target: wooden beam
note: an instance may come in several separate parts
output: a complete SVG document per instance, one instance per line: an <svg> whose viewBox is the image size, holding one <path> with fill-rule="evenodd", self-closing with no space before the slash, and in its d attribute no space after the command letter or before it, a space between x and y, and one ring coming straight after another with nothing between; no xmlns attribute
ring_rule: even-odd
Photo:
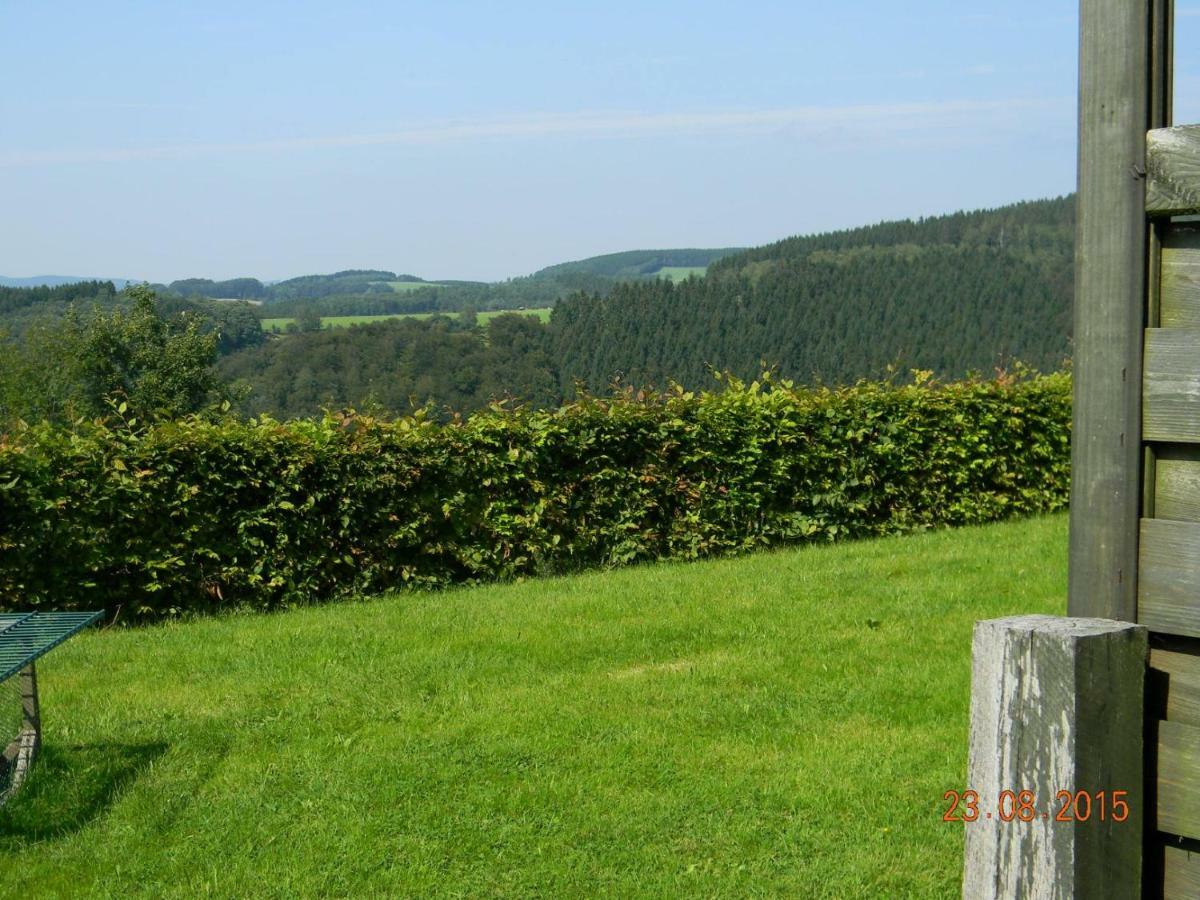
<svg viewBox="0 0 1200 900"><path fill-rule="evenodd" d="M1200 727L1162 720L1158 726L1158 763L1157 830L1187 838L1200 839Z"/></svg>
<svg viewBox="0 0 1200 900"><path fill-rule="evenodd" d="M1183 226L1166 226L1162 243L1161 262L1161 287L1159 321L1158 326L1167 327L1200 328L1200 227L1193 225Z"/></svg>
<svg viewBox="0 0 1200 900"><path fill-rule="evenodd" d="M1194 444L1164 445L1158 448L1156 455L1154 493L1154 518L1182 521L1200 522L1200 445Z"/></svg>
<svg viewBox="0 0 1200 900"><path fill-rule="evenodd" d="M1141 407L1142 331L1144 326L1148 235L1145 217L1146 132L1165 114L1168 103L1152 90L1152 57L1165 54L1152 23L1153 0L1081 0L1079 142L1074 339L1074 416L1072 452L1069 613L1128 621L1136 619L1136 574L1139 506L1142 487Z"/></svg>
<svg viewBox="0 0 1200 900"><path fill-rule="evenodd" d="M1200 329L1168 328L1149 328L1145 330L1144 357L1143 432L1146 440L1175 443L1200 443Z"/></svg>
<svg viewBox="0 0 1200 900"><path fill-rule="evenodd" d="M1146 187L1146 212L1158 216L1186 215L1200 212L1200 126L1187 125L1152 130L1147 134Z"/></svg>
<svg viewBox="0 0 1200 900"><path fill-rule="evenodd" d="M1159 519L1143 519L1141 525L1138 621L1153 631L1171 635L1200 637L1200 523L1170 521Z"/></svg>
<svg viewBox="0 0 1200 900"><path fill-rule="evenodd" d="M1147 714L1179 723L1200 726L1200 657L1194 654L1155 648L1151 651L1148 678L1148 695L1153 708Z"/></svg>
<svg viewBox="0 0 1200 900"><path fill-rule="evenodd" d="M1196 900L1200 895L1200 853L1181 847L1167 845L1163 850L1165 858L1163 862L1164 874L1164 900Z"/></svg>

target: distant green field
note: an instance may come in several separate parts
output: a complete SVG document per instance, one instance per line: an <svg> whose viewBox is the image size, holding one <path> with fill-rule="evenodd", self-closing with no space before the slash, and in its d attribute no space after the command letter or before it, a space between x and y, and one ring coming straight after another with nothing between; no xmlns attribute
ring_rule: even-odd
<svg viewBox="0 0 1200 900"><path fill-rule="evenodd" d="M692 276L702 277L706 274L707 266L664 266L655 273L659 277L665 278L677 283L683 281Z"/></svg>
<svg viewBox="0 0 1200 900"><path fill-rule="evenodd" d="M422 282L393 281L391 282L386 282L396 293L405 293L428 287L442 287L440 283Z"/></svg>
<svg viewBox="0 0 1200 900"><path fill-rule="evenodd" d="M364 316L350 316L326 317L322 319L322 328L341 328L399 317L395 315L368 315ZM283 332L291 324L295 322L295 317L283 317L281 318L267 318L262 320L262 327L264 331L273 332Z"/></svg>
<svg viewBox="0 0 1200 900"><path fill-rule="evenodd" d="M438 313L412 313L406 314L348 316L322 317L322 328L342 328L396 318L429 319ZM478 314L478 322L486 323L500 315L512 313L537 317L541 322L548 322L550 318L551 308L534 308L536 309L486 311ZM261 324L264 331L274 333L284 333L289 325L295 322L294 317L262 318Z"/></svg>

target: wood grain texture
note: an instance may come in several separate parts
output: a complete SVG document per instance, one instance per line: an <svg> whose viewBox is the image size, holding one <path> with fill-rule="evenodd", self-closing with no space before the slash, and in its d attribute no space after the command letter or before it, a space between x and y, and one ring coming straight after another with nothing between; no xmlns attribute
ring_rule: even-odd
<svg viewBox="0 0 1200 900"><path fill-rule="evenodd" d="M1145 330L1144 349L1143 400L1143 435L1147 441L1200 443L1200 329L1168 328L1149 328Z"/></svg>
<svg viewBox="0 0 1200 900"><path fill-rule="evenodd" d="M1188 215L1200 212L1200 126L1187 125L1150 130L1147 135L1146 168L1146 212L1156 216Z"/></svg>
<svg viewBox="0 0 1200 900"><path fill-rule="evenodd" d="M1172 225L1164 229L1162 241L1160 279L1159 326L1166 327L1200 328L1200 227L1193 225Z"/></svg>
<svg viewBox="0 0 1200 900"><path fill-rule="evenodd" d="M1195 900L1200 897L1200 853L1176 846L1165 846L1163 864L1164 872L1164 900Z"/></svg>
<svg viewBox="0 0 1200 900"><path fill-rule="evenodd" d="M1143 678L1146 671L1147 639L1146 629L1109 620L1044 616L1024 616L976 623L973 640L968 783L979 795L980 811L998 809L999 793L1018 785L1049 801L1058 790L1129 790L1131 817L1122 823L1091 821L1072 824L1036 819L1019 827L983 816L966 828L963 897L979 900L1019 897L1139 897L1141 888L1143 748Z"/></svg>
<svg viewBox="0 0 1200 900"><path fill-rule="evenodd" d="M1154 483L1153 518L1183 521L1200 522L1200 445L1161 445L1157 450L1154 465Z"/></svg>
<svg viewBox="0 0 1200 900"><path fill-rule="evenodd" d="M1153 709L1148 714L1179 723L1200 726L1200 656L1182 652L1153 649L1150 655L1150 670L1148 674L1148 693L1152 698Z"/></svg>
<svg viewBox="0 0 1200 900"><path fill-rule="evenodd" d="M1163 720L1158 727L1158 763L1157 830L1192 839L1200 839L1200 727Z"/></svg>
<svg viewBox="0 0 1200 900"><path fill-rule="evenodd" d="M1200 523L1171 521L1160 519L1144 519L1141 524L1138 621L1152 631L1173 635L1200 637Z"/></svg>
<svg viewBox="0 0 1200 900"><path fill-rule="evenodd" d="M1074 398L1072 460L1069 611L1073 615L1132 620L1136 613L1137 523L1142 489L1140 431L1142 331L1145 312L1148 230L1145 217L1146 130L1161 125L1162 107L1151 112L1152 3L1147 0L1082 0L1080 23L1079 145L1074 330Z"/></svg>
<svg viewBox="0 0 1200 900"><path fill-rule="evenodd" d="M1073 615L1129 620L1138 615L1140 506L1155 510L1158 448L1144 445L1143 420L1145 325L1162 325L1162 221L1147 225L1147 131L1171 125L1173 0L1080 0L1080 102L1074 334L1075 338L1071 508L1069 612ZM1074 886L1023 886L1019 896L1124 896L1125 888L1096 883L1090 893L1074 893ZM1187 891L1191 872L1171 856L1172 890ZM1075 867L1095 877L1104 867L1088 852ZM1142 733L1129 732L1106 740L1138 745ZM1137 836L1136 864L1141 869L1142 837ZM1110 759L1124 761L1118 750ZM1140 790L1141 780L1127 782ZM1092 696L1101 708L1105 700Z"/></svg>

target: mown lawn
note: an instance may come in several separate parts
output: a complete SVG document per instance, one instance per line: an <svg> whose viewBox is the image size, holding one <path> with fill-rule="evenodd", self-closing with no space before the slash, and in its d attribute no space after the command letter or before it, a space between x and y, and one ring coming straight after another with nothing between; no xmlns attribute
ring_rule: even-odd
<svg viewBox="0 0 1200 900"><path fill-rule="evenodd" d="M1061 517L695 564L670 564L500 586L88 634L49 655L41 669L47 745L32 783L0 816L0 896L650 896L957 897L963 826L942 823L944 790L964 787L970 627L977 617L1064 610L1066 518Z"/></svg>

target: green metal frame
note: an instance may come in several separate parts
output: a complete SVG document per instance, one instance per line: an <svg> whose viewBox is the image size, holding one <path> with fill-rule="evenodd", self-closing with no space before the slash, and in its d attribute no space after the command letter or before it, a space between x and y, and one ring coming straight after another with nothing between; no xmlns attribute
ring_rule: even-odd
<svg viewBox="0 0 1200 900"><path fill-rule="evenodd" d="M0 684L101 617L102 612L39 612L20 614L5 614L0 617Z"/></svg>
<svg viewBox="0 0 1200 900"><path fill-rule="evenodd" d="M41 745L41 725L35 661L101 617L101 612L0 613L0 684L18 676L22 713L21 728L0 755L0 806L14 795L25 779L35 760Z"/></svg>

